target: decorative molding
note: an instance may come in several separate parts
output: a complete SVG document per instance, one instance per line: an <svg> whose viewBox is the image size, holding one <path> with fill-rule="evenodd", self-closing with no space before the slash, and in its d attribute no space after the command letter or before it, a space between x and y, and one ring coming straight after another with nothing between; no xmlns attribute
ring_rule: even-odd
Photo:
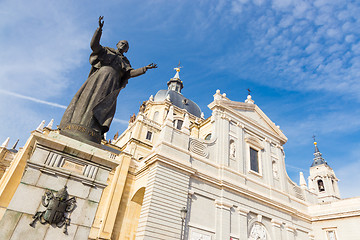
<svg viewBox="0 0 360 240"><path fill-rule="evenodd" d="M293 234L296 230L295 226L287 224L285 224L285 229L290 232L293 232Z"/></svg>
<svg viewBox="0 0 360 240"><path fill-rule="evenodd" d="M209 153L207 144L201 142L201 141L194 139L190 138L189 141L189 151L199 155L203 157L207 158L209 157Z"/></svg>
<svg viewBox="0 0 360 240"><path fill-rule="evenodd" d="M215 203L216 207L228 210L232 207L233 207L233 205L229 203L225 202L221 200L215 200Z"/></svg>
<svg viewBox="0 0 360 240"><path fill-rule="evenodd" d="M279 227L280 228L282 224L282 222L278 220L274 219L272 219L271 222L274 227Z"/></svg>
<svg viewBox="0 0 360 240"><path fill-rule="evenodd" d="M248 142L248 144L257 148L260 150L263 150L264 148L262 144L259 139L256 139L258 138L251 136L249 136L244 139L247 144Z"/></svg>
<svg viewBox="0 0 360 240"><path fill-rule="evenodd" d="M240 215L247 216L250 211L246 209L241 207L237 207L237 210Z"/></svg>
<svg viewBox="0 0 360 240"><path fill-rule="evenodd" d="M192 198L195 193L193 190L189 190L188 193L189 198Z"/></svg>
<svg viewBox="0 0 360 240"><path fill-rule="evenodd" d="M315 237L313 233L308 233L309 239L310 240L315 240Z"/></svg>

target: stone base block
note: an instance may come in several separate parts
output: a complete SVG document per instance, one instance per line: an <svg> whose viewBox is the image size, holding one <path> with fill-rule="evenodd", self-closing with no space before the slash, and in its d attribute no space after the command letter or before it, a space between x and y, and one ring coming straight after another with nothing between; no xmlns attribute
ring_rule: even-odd
<svg viewBox="0 0 360 240"><path fill-rule="evenodd" d="M33 148L32 153L27 162L24 174L18 187L0 223L0 240L6 240L25 239L30 240L49 239L87 239L91 227L96 213L103 189L105 188L109 172L119 164L118 152L111 151L81 142L59 134L50 132L48 135L38 133L34 133L36 140L33 146L28 146ZM63 215L71 219L70 224L67 228L67 234L63 233L64 226L61 229L54 224L43 224L38 220L32 228L29 224L33 221L33 216L38 212L44 212ZM76 203L75 209L71 212L65 213L61 209L59 204L53 205L57 196L58 191L64 187L65 185L69 195L66 199L75 197ZM48 214L47 218L52 220L54 215ZM56 209L56 213L49 210ZM42 222L45 218L43 214ZM58 201L64 201L59 198Z"/></svg>

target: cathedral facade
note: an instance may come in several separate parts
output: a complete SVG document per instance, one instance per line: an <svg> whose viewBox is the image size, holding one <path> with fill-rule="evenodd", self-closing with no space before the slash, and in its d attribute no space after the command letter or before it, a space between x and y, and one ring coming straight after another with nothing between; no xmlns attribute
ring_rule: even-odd
<svg viewBox="0 0 360 240"><path fill-rule="evenodd" d="M360 198L341 199L337 179L334 171L323 158L316 142L314 156L308 180L300 173L300 184L293 182L286 173L284 145L288 139L283 133L254 102L250 94L244 102L234 102L218 90L213 94L214 99L208 106L212 112L211 117L205 119L198 105L181 94L183 84L179 75L180 69L176 68L176 74L168 83L168 89L159 91L143 103L138 114L130 119L128 127L124 132L111 141L103 141L103 145L120 151L114 159L117 164L110 172L106 181L107 185L98 199L90 225L86 228L78 224L72 239L143 239L236 240L353 240L360 239ZM4 220L8 207L14 205L12 199L28 168L25 164L31 156L31 152L26 146L18 152L24 156L17 160L15 152L7 150L5 142L0 151L1 161L6 161L6 169L0 182L0 198L1 216ZM56 137L57 131L50 128L42 129L36 133ZM1 239L16 239L14 233L0 232ZM78 169L66 167L64 171L74 172L72 174L84 174ZM2 220L0 226L10 228ZM82 235L77 235L77 231L82 227Z"/></svg>

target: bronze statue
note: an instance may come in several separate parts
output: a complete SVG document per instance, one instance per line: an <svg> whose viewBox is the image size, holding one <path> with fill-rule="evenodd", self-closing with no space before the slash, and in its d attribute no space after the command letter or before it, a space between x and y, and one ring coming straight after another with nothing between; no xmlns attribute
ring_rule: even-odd
<svg viewBox="0 0 360 240"><path fill-rule="evenodd" d="M152 63L144 67L136 69L132 68L128 59L123 54L127 52L129 48L129 44L126 40L122 40L117 43L117 49L101 46L100 41L102 30L104 24L103 17L99 16L99 25L92 38L90 46L93 51L90 57L90 63L92 67L90 72L88 78L73 98L66 110L64 114L59 127L60 133L77 138L91 140L89 141L100 143L102 135L107 132L115 114L117 97L121 89L125 88L129 78L140 76L145 73L148 69L157 68L156 64Z"/></svg>

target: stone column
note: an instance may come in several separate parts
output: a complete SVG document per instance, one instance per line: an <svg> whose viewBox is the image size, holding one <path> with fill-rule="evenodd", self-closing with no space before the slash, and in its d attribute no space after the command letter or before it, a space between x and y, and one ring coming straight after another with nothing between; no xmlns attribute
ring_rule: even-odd
<svg viewBox="0 0 360 240"><path fill-rule="evenodd" d="M273 234L272 239L281 240L281 227L282 223L280 221L273 219L271 220L272 226L272 232Z"/></svg>
<svg viewBox="0 0 360 240"><path fill-rule="evenodd" d="M243 208L239 207L237 209L239 216L240 231L239 236L239 240L247 240L248 238L248 220L247 218L249 211Z"/></svg>
<svg viewBox="0 0 360 240"><path fill-rule="evenodd" d="M229 204L222 201L215 201L216 207L216 239L219 240L229 239L230 237L230 208L233 206Z"/></svg>

